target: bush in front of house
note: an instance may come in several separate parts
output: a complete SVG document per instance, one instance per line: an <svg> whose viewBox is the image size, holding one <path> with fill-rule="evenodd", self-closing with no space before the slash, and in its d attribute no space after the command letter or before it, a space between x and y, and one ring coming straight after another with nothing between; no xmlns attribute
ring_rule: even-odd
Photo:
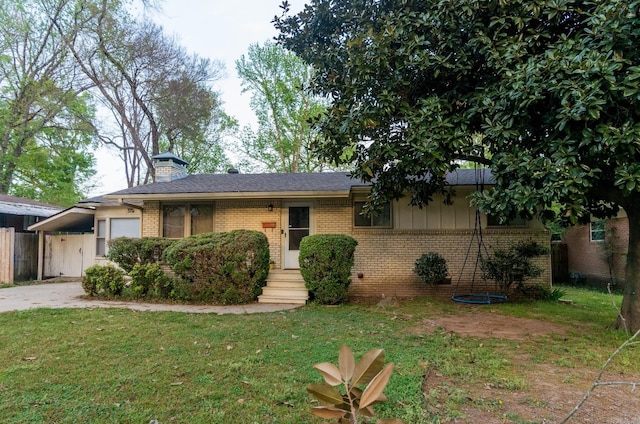
<svg viewBox="0 0 640 424"><path fill-rule="evenodd" d="M180 280L176 292L178 297L183 298L187 295L193 300L227 304L253 302L265 284L269 268L269 247L267 237L262 232L247 230L235 230L223 233L209 233L188 237L177 241L164 251L164 257Z"/></svg>
<svg viewBox="0 0 640 424"><path fill-rule="evenodd" d="M421 255L415 262L414 271L418 276L421 282L429 284L439 284L443 282L447 276L448 272L448 269L445 258L439 254L434 252L430 252Z"/></svg>
<svg viewBox="0 0 640 424"><path fill-rule="evenodd" d="M541 245L534 241L520 241L510 246L506 249L496 249L491 256L485 259L481 257L481 267L483 279L493 280L499 289L501 294L507 296L517 289L524 295L527 296L530 289L523 284L527 280L535 278L539 276L543 273L544 269L535 265L532 261L532 259L549 253L549 249L545 246Z"/></svg>
<svg viewBox="0 0 640 424"><path fill-rule="evenodd" d="M309 290L311 298L318 303L331 305L343 303L348 300L348 290L350 283L351 270L354 264L354 257L355 249L358 243L355 239L349 236L340 234L318 234L304 237L300 244L299 262L301 273L304 279L306 288Z"/></svg>
<svg viewBox="0 0 640 424"><path fill-rule="evenodd" d="M113 297L121 295L125 287L124 272L112 265L94 265L85 270L85 275L82 279L82 286L85 292L91 296L102 296Z"/></svg>
<svg viewBox="0 0 640 424"><path fill-rule="evenodd" d="M160 263L162 260L162 256L165 249L175 242L174 240L158 237L131 238L127 237L121 237L109 241L109 251L106 257L115 263L128 273L132 271L137 264L147 264Z"/></svg>
<svg viewBox="0 0 640 424"><path fill-rule="evenodd" d="M129 289L132 296L137 298L152 297L166 299L171 296L174 286L173 278L169 277L164 271L158 263L150 264L136 264L129 273L131 277L131 282Z"/></svg>

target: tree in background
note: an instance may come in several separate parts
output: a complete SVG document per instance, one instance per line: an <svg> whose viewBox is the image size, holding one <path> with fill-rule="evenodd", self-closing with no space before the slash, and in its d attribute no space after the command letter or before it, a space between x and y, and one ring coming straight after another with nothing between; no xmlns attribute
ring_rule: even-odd
<svg viewBox="0 0 640 424"><path fill-rule="evenodd" d="M517 215L553 219L558 215L566 224L614 215L621 206L627 213L630 229L624 295L618 326L636 332L640 327L640 106L640 3L623 0L607 0L598 2L530 0L494 1L355 0L348 2L313 0L300 14L276 19L280 43L314 66L313 92L332 98L330 108L319 122L324 137L318 147L321 158L339 163L350 157L355 158L354 175L373 183L372 206L409 191L412 203L421 205L430 201L433 193L448 191L443 175L457 167L457 160L470 160L490 167L496 179L495 189L479 194L475 201L483 210L505 217ZM488 155L475 149L472 136L480 134Z"/></svg>
<svg viewBox="0 0 640 424"><path fill-rule="evenodd" d="M148 20L135 20L117 0L80 0L84 7L74 16L76 24L85 29L81 37L66 39L82 71L95 86L94 93L98 102L107 109L118 125L114 128L103 125L98 129L101 139L106 145L116 148L125 162L128 186L154 181L152 157L160 152L161 147L171 150L175 147L186 159L197 158L210 169L226 164L222 149L218 143L227 121L222 113L218 95L210 86L223 75L223 64L190 54L172 38L166 36L161 28Z"/></svg>
<svg viewBox="0 0 640 424"><path fill-rule="evenodd" d="M311 153L311 146L319 141L320 135L310 123L310 119L320 116L325 110L326 103L306 90L311 79L312 72L310 67L294 54L271 42L266 42L262 45L254 44L249 46L248 53L236 61L236 69L242 81L243 92L251 92L251 106L258 120L258 127L255 132L250 128L243 129L240 139L242 153L249 158L250 163L242 165L262 171L281 172L309 172L322 170L324 163Z"/></svg>
<svg viewBox="0 0 640 424"><path fill-rule="evenodd" d="M46 12L41 8L23 1L5 0L0 6L0 192L33 198L41 201L63 205L73 204L83 196L82 192L88 180L93 174L93 158L88 149L93 141L91 124L94 114L86 92L89 88L75 70L74 62L57 31L52 24L52 20L57 20L69 36L77 36L76 27L65 25L65 1L51 1Z"/></svg>

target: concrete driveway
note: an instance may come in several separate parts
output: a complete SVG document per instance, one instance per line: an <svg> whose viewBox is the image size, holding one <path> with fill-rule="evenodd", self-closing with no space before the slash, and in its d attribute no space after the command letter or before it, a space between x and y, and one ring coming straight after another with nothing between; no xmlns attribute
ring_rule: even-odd
<svg viewBox="0 0 640 424"><path fill-rule="evenodd" d="M124 308L139 311L168 311L194 313L233 314L242 314L266 312L272 312L293 309L301 305L289 304L273 304L255 303L242 305L224 306L161 304L115 301L94 300L81 298L85 295L80 282L66 282L37 285L12 287L0 289L0 313L5 312L38 308L95 308L99 307Z"/></svg>

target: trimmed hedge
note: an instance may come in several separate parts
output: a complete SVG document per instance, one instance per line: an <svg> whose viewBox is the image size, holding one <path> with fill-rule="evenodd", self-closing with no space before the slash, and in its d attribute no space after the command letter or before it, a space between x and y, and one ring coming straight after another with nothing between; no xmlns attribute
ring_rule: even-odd
<svg viewBox="0 0 640 424"><path fill-rule="evenodd" d="M188 237L177 241L165 250L164 257L175 273L183 281L180 285L181 297L187 295L194 300L227 304L254 302L265 284L269 269L269 247L267 237L262 232L247 230L236 230L224 233L209 233ZM182 293L185 284L188 293Z"/></svg>
<svg viewBox="0 0 640 424"><path fill-rule="evenodd" d="M125 237L121 237L113 240L109 241L109 251L107 255L108 259L116 263L129 274L137 264L152 264L162 262L163 251L176 241L158 237L133 238Z"/></svg>
<svg viewBox="0 0 640 424"><path fill-rule="evenodd" d="M335 234L317 234L303 238L300 245L299 261L301 273L305 281L305 286L309 290L311 298L318 303L331 305L342 303L348 300L348 288L350 284L351 270L353 266L355 249L358 243L355 239L347 235Z"/></svg>
<svg viewBox="0 0 640 424"><path fill-rule="evenodd" d="M129 274L132 277L129 289L134 297L142 298L145 297L154 297L166 299L172 297L174 285L174 280L165 273L158 263L152 264L136 264Z"/></svg>

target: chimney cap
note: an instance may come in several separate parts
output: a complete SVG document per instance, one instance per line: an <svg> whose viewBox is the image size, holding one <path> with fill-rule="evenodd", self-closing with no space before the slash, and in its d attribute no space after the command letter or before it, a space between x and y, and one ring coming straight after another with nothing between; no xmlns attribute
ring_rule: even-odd
<svg viewBox="0 0 640 424"><path fill-rule="evenodd" d="M228 170L228 174L239 174L239 170L234 168L229 168Z"/></svg>
<svg viewBox="0 0 640 424"><path fill-rule="evenodd" d="M175 155L170 152L165 152L160 154L153 156L152 157L153 160L162 161L160 162L172 160L174 163L185 166L190 164L181 158Z"/></svg>

